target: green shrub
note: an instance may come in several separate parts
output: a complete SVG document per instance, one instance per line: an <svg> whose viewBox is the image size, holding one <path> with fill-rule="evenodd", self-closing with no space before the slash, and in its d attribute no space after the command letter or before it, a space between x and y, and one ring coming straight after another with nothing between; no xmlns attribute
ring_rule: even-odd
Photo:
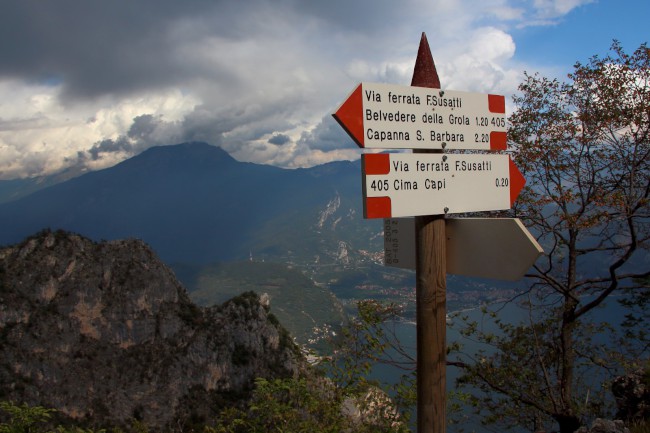
<svg viewBox="0 0 650 433"><path fill-rule="evenodd" d="M47 409L39 406L31 407L26 404L17 405L12 402L0 402L0 409L9 416L8 422L0 424L0 433L27 433L43 431L43 427L50 419L55 410L51 409Z"/></svg>

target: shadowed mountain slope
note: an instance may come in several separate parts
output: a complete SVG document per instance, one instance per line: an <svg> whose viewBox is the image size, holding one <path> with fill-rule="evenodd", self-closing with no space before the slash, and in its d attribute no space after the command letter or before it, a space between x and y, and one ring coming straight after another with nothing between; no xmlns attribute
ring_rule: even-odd
<svg viewBox="0 0 650 433"><path fill-rule="evenodd" d="M370 248L375 235L381 230L381 223L364 221L361 215L361 187L359 162L336 162L308 169L288 170L270 166L238 162L221 149L204 143L185 143L177 145L151 148L139 155L110 168L86 174L41 190L20 199L0 205L0 244L14 243L46 227L73 231L96 240L134 237L143 239L167 262L205 263L246 259L252 252L256 257L291 261L337 260L340 250L340 240L345 239L352 252Z"/></svg>

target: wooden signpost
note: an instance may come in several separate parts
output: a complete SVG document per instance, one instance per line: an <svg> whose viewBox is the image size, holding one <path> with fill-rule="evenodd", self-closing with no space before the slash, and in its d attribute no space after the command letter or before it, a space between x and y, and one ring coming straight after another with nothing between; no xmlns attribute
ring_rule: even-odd
<svg viewBox="0 0 650 433"><path fill-rule="evenodd" d="M426 37L423 32L418 51L411 86L370 83L360 83L332 115L360 147L370 149L413 149L414 153L366 154L362 155L364 218L385 218L385 240L393 246L386 249L393 266L404 254L403 248L414 250L413 264L416 270L417 386L417 433L444 433L446 429L446 275L450 268L473 272L481 258L473 259L474 264L462 263L466 249L473 249L486 226L462 223L453 226L448 253L445 215L453 213L509 209L526 182L508 155L495 154L443 154L444 150L459 149L494 151L506 149L505 97L498 95L440 90L440 83ZM415 216L411 229L399 229L390 217ZM521 223L514 223L518 229L501 231L502 236L521 235ZM522 244L530 247L534 240L526 230ZM539 256L538 246L535 241L530 253ZM490 255L493 251L486 247L480 249ZM517 274L525 264L517 264ZM518 241L511 248L520 248Z"/></svg>

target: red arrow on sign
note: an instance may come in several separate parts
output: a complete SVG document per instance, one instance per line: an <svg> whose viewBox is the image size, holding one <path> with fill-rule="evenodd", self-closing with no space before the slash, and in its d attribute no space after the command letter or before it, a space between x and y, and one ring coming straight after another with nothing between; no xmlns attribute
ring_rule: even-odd
<svg viewBox="0 0 650 433"><path fill-rule="evenodd" d="M511 158L509 161L510 187L510 196L511 206L513 206L525 184L526 180Z"/></svg>
<svg viewBox="0 0 650 433"><path fill-rule="evenodd" d="M363 113L362 84L359 84L357 88L353 91L347 99L339 108L333 116L353 140L362 148L364 147L364 134Z"/></svg>

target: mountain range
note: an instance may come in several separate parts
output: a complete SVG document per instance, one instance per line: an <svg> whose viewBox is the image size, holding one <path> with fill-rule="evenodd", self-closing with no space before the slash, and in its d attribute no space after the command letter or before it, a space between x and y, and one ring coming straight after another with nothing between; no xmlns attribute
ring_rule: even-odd
<svg viewBox="0 0 650 433"><path fill-rule="evenodd" d="M364 298L384 299L405 304L408 317L413 313L415 294L415 272L383 266L383 220L362 218L361 161L337 161L309 168L289 169L237 161L221 148L200 141L151 148L110 168L78 175L72 170L49 177L28 180L0 182L0 244L11 245L45 228L68 230L97 241L135 238L145 241L166 264L170 266L196 302L207 307L248 290L268 293L272 299L272 309L284 325L304 344L307 337L306 326L340 323L343 309L355 299ZM512 297L521 291L524 283L450 276L447 282L448 311L452 311ZM305 308L304 296L317 294L319 308ZM279 274L270 278L269 269ZM280 264L273 268L268 263Z"/></svg>
<svg viewBox="0 0 650 433"><path fill-rule="evenodd" d="M339 324L345 320L344 307L332 292L341 287L348 293L374 279L376 288L384 278L379 264L383 243L381 222L362 219L360 162L335 162L311 168L293 170L237 161L218 147L196 142L151 148L113 167L64 180L61 176L28 180L3 181L0 188L6 201L0 204L0 244L15 244L44 229L69 231L97 241L135 238L145 241L166 264L170 265L195 302L203 306L216 305L249 289L270 296L273 312L299 342L306 344L314 328ZM397 274L409 280L409 274L397 269Z"/></svg>
<svg viewBox="0 0 650 433"><path fill-rule="evenodd" d="M110 168L78 175L74 170L47 177L0 182L0 244L14 244L45 228L71 231L98 241L134 238L144 240L175 273L197 302L207 306L243 292L238 285L227 283L236 280L250 290L277 292L272 306L285 311L274 311L295 336L305 323L295 318L312 315L312 311L297 308L301 304L292 293L323 291L322 303L327 297L325 292L331 291L336 297L319 317L313 317L314 324L338 322L340 307L336 298L344 301L366 297L381 298L408 303L414 301L414 272L383 266L383 221L362 218L361 161L338 161L310 168L290 169L237 161L222 149L205 143L192 142L151 148ZM448 284L450 308L460 308L512 295L518 286L501 282L450 277ZM274 288L273 278L259 277L269 273L262 263L280 263L280 279L300 283L291 288ZM312 279L309 286L297 275L290 273L299 273Z"/></svg>
<svg viewBox="0 0 650 433"><path fill-rule="evenodd" d="M236 161L220 148L203 143L186 143L151 148L136 156L110 168L81 175L22 196L26 181L14 184L13 192L8 181L4 181L4 197L19 195L17 199L0 204L0 244L15 243L44 228L69 230L97 240L132 238L144 239L166 263L208 263L247 259L294 261L302 263L336 263L362 251L379 251L380 245L380 221L364 221L361 215L361 186L359 162L335 162L311 168L290 170L264 165Z"/></svg>

